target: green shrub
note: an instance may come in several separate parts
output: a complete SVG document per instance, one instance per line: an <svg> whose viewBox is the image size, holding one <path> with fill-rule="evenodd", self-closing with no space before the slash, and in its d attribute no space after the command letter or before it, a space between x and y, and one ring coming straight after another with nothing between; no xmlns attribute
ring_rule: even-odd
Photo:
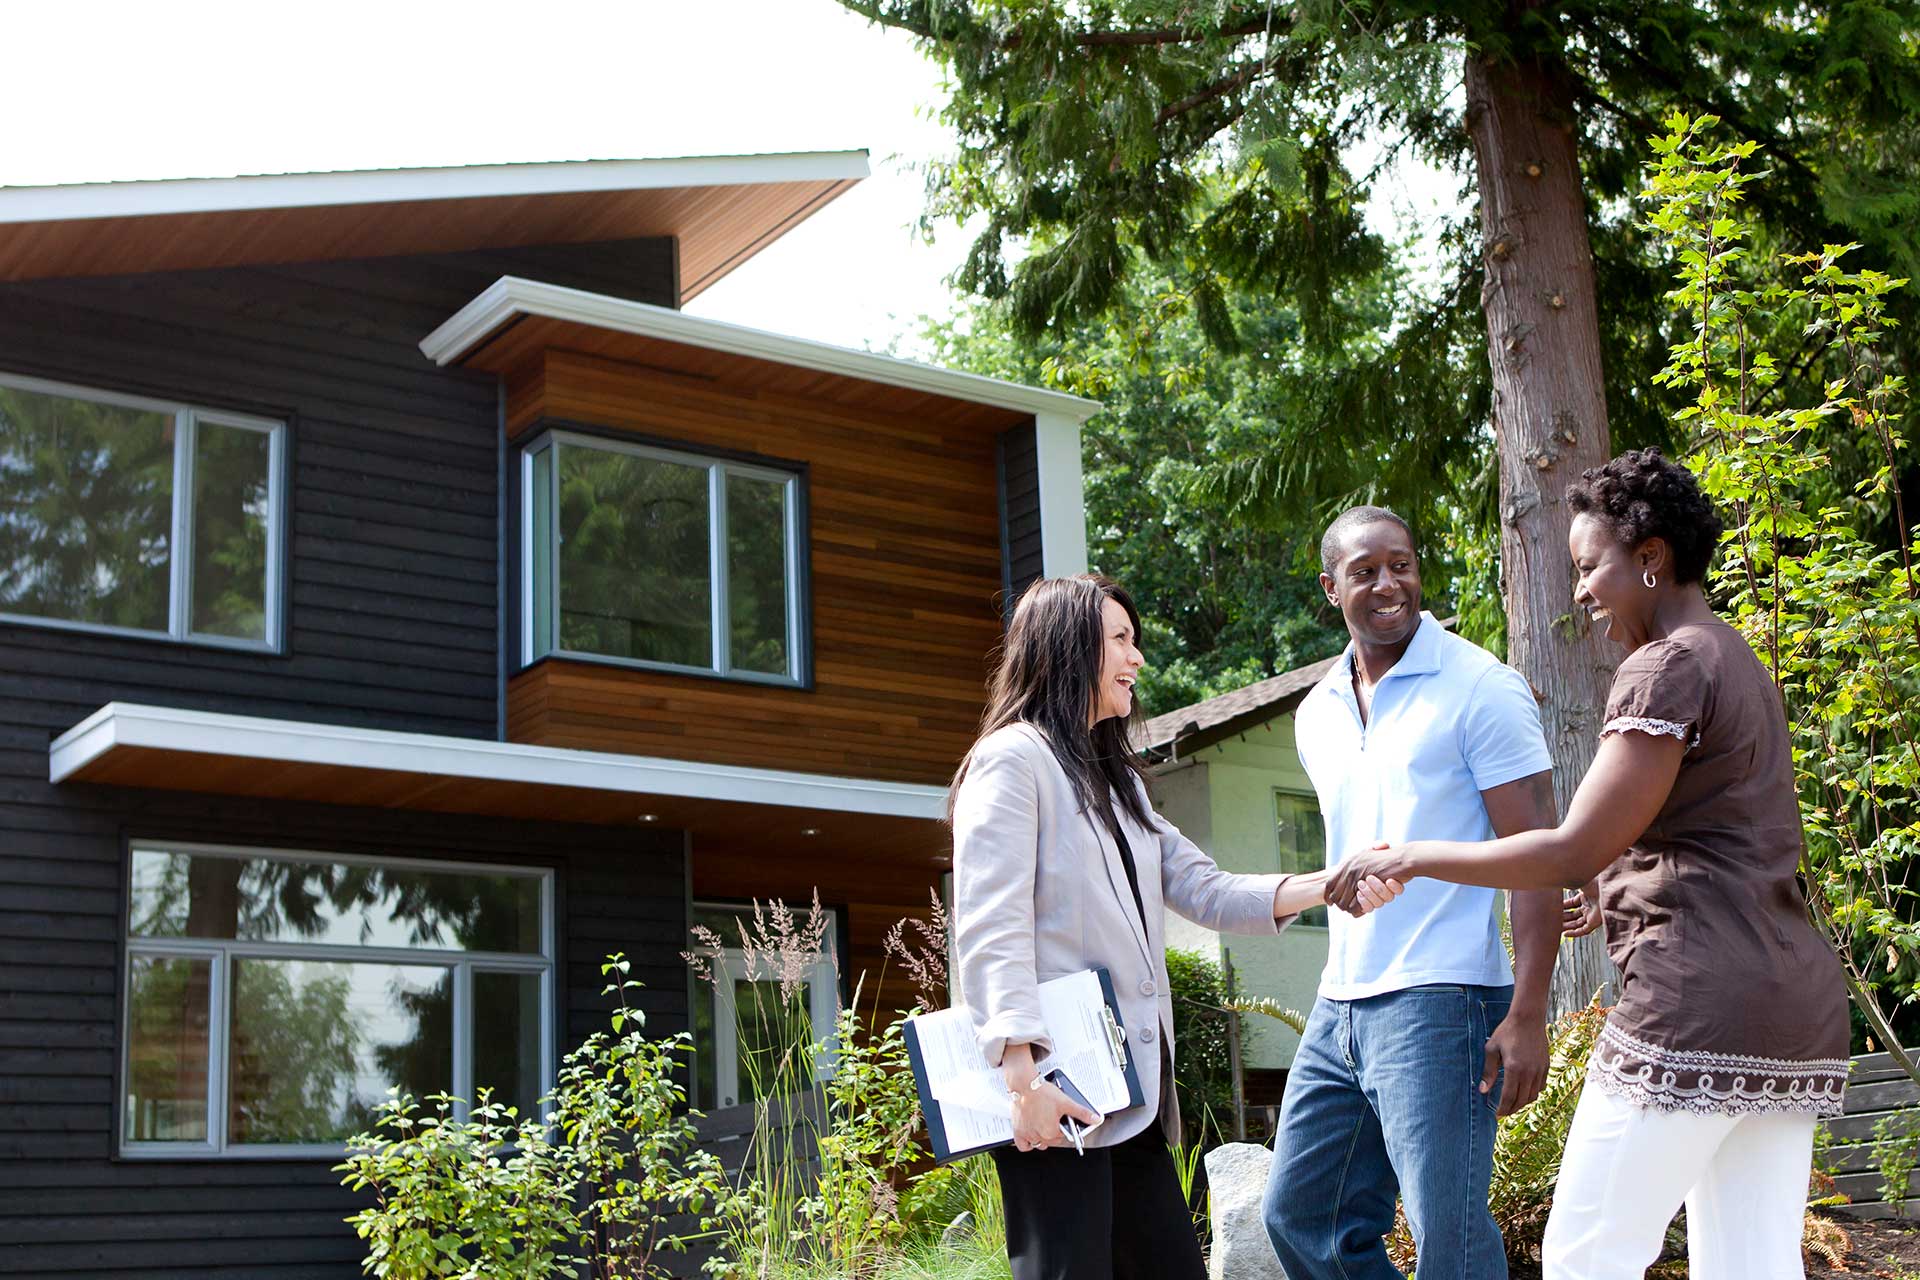
<svg viewBox="0 0 1920 1280"><path fill-rule="evenodd" d="M694 1148L693 1114L686 1110L679 1061L692 1047L686 1033L660 1040L643 1035L644 1015L626 999L636 987L623 956L613 955L601 972L620 975L604 990L618 999L608 1031L593 1034L565 1058L556 1088L540 1100L542 1115L525 1117L492 1101L484 1090L467 1118L455 1119L455 1098L439 1093L425 1115L415 1098L396 1092L379 1106L374 1131L349 1139L347 1160L335 1167L345 1186L373 1193L374 1203L348 1219L368 1246L362 1271L391 1280L504 1280L572 1276L585 1265L595 1280L637 1280L662 1273L655 1260L660 1251L683 1249L692 1237L668 1229L669 1218L689 1214L708 1232L731 1198L716 1159Z"/></svg>
<svg viewBox="0 0 1920 1280"><path fill-rule="evenodd" d="M1234 1101L1230 1046L1230 1019L1236 1016L1226 1008L1225 978L1219 965L1199 952L1169 948L1166 961L1173 1004L1175 1039L1174 1073L1186 1146L1206 1150L1222 1141L1224 1121L1233 1114Z"/></svg>

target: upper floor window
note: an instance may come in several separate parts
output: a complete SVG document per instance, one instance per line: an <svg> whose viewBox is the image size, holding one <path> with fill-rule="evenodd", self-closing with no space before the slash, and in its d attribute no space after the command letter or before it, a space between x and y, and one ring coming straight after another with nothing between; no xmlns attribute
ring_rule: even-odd
<svg viewBox="0 0 1920 1280"><path fill-rule="evenodd" d="M529 661L551 654L587 656L665 669L790 684L804 680L799 476L777 468L552 430L528 447L523 465L524 650Z"/></svg>
<svg viewBox="0 0 1920 1280"><path fill-rule="evenodd" d="M470 1102L481 1087L527 1116L552 1080L553 937L551 875L541 870L141 842L132 847L126 957L120 1141L127 1155L269 1155L337 1153L346 1138L372 1127L377 1106L394 1087L421 1099L444 1090Z"/></svg>
<svg viewBox="0 0 1920 1280"><path fill-rule="evenodd" d="M0 374L0 616L46 624L252 648L277 648L280 634L281 479L285 429L279 422Z"/></svg>

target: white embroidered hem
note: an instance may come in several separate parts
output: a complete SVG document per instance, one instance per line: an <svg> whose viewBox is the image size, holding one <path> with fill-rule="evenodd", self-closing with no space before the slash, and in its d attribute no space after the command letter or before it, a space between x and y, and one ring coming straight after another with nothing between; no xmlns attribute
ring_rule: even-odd
<svg viewBox="0 0 1920 1280"><path fill-rule="evenodd" d="M1647 717L1621 716L1608 721L1603 727L1599 736L1603 738L1611 734L1629 731L1637 731L1657 736L1670 736L1685 742L1689 750L1699 745L1700 732L1683 723Z"/></svg>
<svg viewBox="0 0 1920 1280"><path fill-rule="evenodd" d="M1840 1115L1850 1063L1846 1058L1795 1060L1669 1049L1642 1041L1608 1023L1603 1029L1589 1064L1589 1078L1608 1092L1645 1108L1727 1115L1809 1111L1817 1115Z"/></svg>

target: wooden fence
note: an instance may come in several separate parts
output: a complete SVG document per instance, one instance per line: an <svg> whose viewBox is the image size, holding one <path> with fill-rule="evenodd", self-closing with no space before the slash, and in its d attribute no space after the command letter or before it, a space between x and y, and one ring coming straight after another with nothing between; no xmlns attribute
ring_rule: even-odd
<svg viewBox="0 0 1920 1280"><path fill-rule="evenodd" d="M1920 1089L1886 1052L1855 1056L1844 1107L1845 1115L1823 1122L1832 1142L1820 1160L1823 1166L1835 1172L1836 1189L1852 1201L1843 1211L1861 1218L1920 1217L1920 1176L1909 1174L1904 1198L1892 1204L1882 1200L1881 1175L1874 1153L1876 1124L1890 1119L1894 1127L1908 1135L1907 1142L1920 1141Z"/></svg>

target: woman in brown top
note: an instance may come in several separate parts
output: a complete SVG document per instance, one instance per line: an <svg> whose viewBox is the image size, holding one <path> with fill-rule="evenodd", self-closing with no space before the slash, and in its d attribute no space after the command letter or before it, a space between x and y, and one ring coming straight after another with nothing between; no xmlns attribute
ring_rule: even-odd
<svg viewBox="0 0 1920 1280"><path fill-rule="evenodd" d="M1772 1280L1803 1275L1799 1243L1816 1117L1840 1112L1850 1044L1845 990L1838 961L1809 921L1796 873L1803 844L1789 738L1779 693L1742 636L1713 613L1701 586L1722 525L1689 471L1648 450L1631 452L1586 473L1567 495L1575 516L1568 542L1580 577L1574 599L1628 652L1612 685L1596 757L1561 826L1480 844L1412 842L1343 859L1328 886L1328 902L1341 906L1358 876L1420 877L1514 889L1581 886L1601 903L1611 956L1622 971L1621 997L1602 1033L1568 1140L1542 1257L1547 1280L1640 1277L1660 1251L1665 1227L1684 1200L1688 1213L1690 1273L1694 1280Z"/></svg>

